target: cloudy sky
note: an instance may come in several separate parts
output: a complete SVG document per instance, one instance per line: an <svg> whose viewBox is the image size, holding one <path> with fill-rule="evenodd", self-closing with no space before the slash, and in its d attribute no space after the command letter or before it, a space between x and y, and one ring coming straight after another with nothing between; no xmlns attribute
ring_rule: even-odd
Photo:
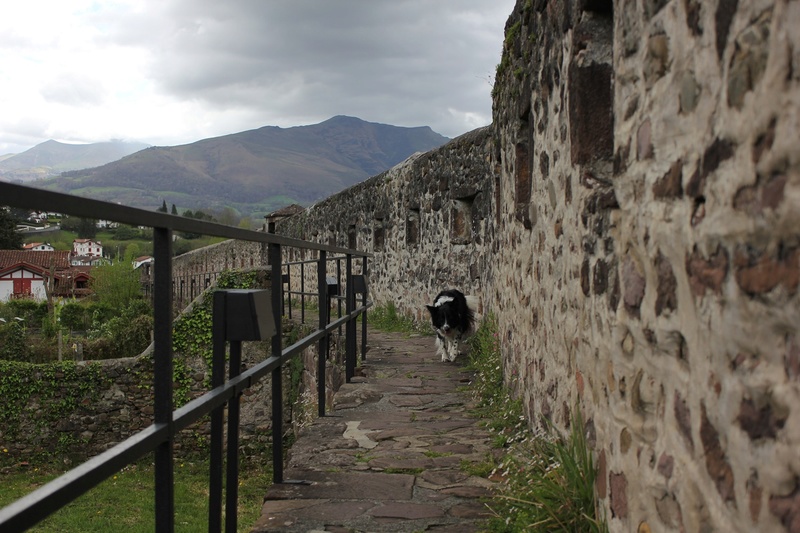
<svg viewBox="0 0 800 533"><path fill-rule="evenodd" d="M491 89L495 67L500 60L504 25L516 0L28 0L8 2L0 19L0 154L18 153L50 138L75 144L124 138L156 145L175 145L268 125L289 126L317 123L336 115L352 115L368 121L404 126L428 126L451 138L491 122Z"/></svg>

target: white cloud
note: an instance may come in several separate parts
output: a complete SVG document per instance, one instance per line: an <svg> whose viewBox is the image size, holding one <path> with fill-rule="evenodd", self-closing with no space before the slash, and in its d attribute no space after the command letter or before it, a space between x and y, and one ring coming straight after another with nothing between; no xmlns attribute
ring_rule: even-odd
<svg viewBox="0 0 800 533"><path fill-rule="evenodd" d="M319 122L337 114L354 115L366 120L405 126L428 125L443 135L454 136L491 122L491 80L500 57L504 23L513 6L514 0L461 0L457 3L408 0L368 3L358 0L234 0L223 2L216 0L32 0L9 7L0 23L0 117L0 154L26 149L51 137L68 142L95 142L119 137L163 145L179 144L267 125L289 126Z"/></svg>

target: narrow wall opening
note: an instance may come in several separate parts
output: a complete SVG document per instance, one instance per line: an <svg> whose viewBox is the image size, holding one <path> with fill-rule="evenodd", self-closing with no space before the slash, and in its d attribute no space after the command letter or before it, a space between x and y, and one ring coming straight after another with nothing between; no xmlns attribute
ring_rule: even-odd
<svg viewBox="0 0 800 533"><path fill-rule="evenodd" d="M452 244L468 244L472 242L472 232L473 207L475 196L471 196L454 200L451 213L450 238Z"/></svg>
<svg viewBox="0 0 800 533"><path fill-rule="evenodd" d="M420 209L411 208L407 216L406 223L406 244L409 246L413 246L419 244L420 232Z"/></svg>

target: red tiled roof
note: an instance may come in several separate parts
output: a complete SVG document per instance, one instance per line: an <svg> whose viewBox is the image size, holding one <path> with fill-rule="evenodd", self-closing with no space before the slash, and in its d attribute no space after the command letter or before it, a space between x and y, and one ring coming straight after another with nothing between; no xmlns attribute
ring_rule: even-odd
<svg viewBox="0 0 800 533"><path fill-rule="evenodd" d="M53 266L58 270L70 268L70 251L34 251L12 250L0 250L0 268L4 268L19 263L27 263L47 269Z"/></svg>

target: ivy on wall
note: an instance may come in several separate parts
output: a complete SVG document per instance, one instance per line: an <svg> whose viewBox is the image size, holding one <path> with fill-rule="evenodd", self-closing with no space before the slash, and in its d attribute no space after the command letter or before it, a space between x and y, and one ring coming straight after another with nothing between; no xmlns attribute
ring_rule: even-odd
<svg viewBox="0 0 800 533"><path fill-rule="evenodd" d="M0 441L5 443L15 441L23 430L27 433L26 440L36 441L48 435L84 405L94 404L99 399L101 391L108 387L109 381L102 373L100 364L94 363L80 364L70 361L36 365L11 361L0 360L0 398L4 398L0 405ZM54 453L65 453L77 440L72 431L61 431L55 445L50 448Z"/></svg>

